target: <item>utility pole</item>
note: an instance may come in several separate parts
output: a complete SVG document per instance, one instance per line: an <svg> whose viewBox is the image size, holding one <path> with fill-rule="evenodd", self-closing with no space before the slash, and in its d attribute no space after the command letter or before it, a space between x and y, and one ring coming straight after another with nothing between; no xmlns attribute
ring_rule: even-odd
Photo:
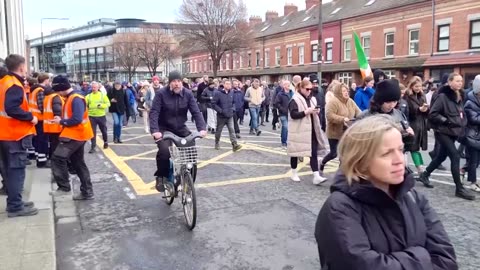
<svg viewBox="0 0 480 270"><path fill-rule="evenodd" d="M323 43L322 31L323 27L322 16L322 0L319 0L319 4L318 25L318 36L317 55L317 61L318 59L317 65L318 71L317 69L317 74L319 82L319 85L321 85L322 77L322 57L323 53L322 50L323 46L322 41Z"/></svg>

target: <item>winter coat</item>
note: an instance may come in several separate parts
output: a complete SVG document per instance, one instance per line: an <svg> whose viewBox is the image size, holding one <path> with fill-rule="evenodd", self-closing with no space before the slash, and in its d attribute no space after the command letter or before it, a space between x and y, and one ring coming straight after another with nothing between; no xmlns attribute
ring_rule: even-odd
<svg viewBox="0 0 480 270"><path fill-rule="evenodd" d="M319 114L321 126L323 131L327 130L326 129L326 115L325 108L326 102L326 98L325 91L327 90L321 87L315 87L312 89L312 93L315 98L316 98L317 102L320 107L320 112Z"/></svg>
<svg viewBox="0 0 480 270"><path fill-rule="evenodd" d="M354 98L355 102L362 112L363 111L368 109L370 105L370 101L376 91L372 88L366 87L358 87Z"/></svg>
<svg viewBox="0 0 480 270"><path fill-rule="evenodd" d="M317 103L314 97L305 98L301 94L297 92L293 96L289 104L289 108L288 131L289 131L287 152L290 157L311 157L312 143L318 143L318 153L320 156L326 154L326 137L321 128L320 121L317 114L305 115L305 110L310 107L315 108ZM315 135L317 142L313 142L314 135Z"/></svg>
<svg viewBox="0 0 480 270"><path fill-rule="evenodd" d="M288 116L290 98L290 94L285 92L286 91L281 91L276 95L275 108L277 108L279 113L279 116ZM292 92L292 90L289 91Z"/></svg>
<svg viewBox="0 0 480 270"><path fill-rule="evenodd" d="M240 89L233 89L233 95L235 107L235 111L237 112L237 116L239 112L243 113L244 105L244 94L242 90Z"/></svg>
<svg viewBox="0 0 480 270"><path fill-rule="evenodd" d="M107 95L110 100L111 105L109 108L109 112L112 113L124 114L125 113L127 109L128 99L126 92L124 89L116 90L114 87L112 90L107 93ZM112 102L112 98L116 100L116 102Z"/></svg>
<svg viewBox="0 0 480 270"><path fill-rule="evenodd" d="M268 87L264 87L264 94L265 98L262 103L262 107L266 107L270 105L271 99L271 91Z"/></svg>
<svg viewBox="0 0 480 270"><path fill-rule="evenodd" d="M201 96L202 103L204 103L207 109L208 108L212 108L212 103L214 94L216 90L215 88L205 88Z"/></svg>
<svg viewBox="0 0 480 270"><path fill-rule="evenodd" d="M335 139L339 140L342 136L346 128L344 118L353 119L357 117L361 114L360 110L357 106L354 101L349 98L347 99L343 98L341 91L343 91L341 87L338 94L336 91L334 94L335 96L330 102L326 104L326 121L327 119L326 135L328 139Z"/></svg>
<svg viewBox="0 0 480 270"><path fill-rule="evenodd" d="M396 109L397 109L403 113L404 115L408 117L409 113L408 103L406 99L405 98L401 98L398 103Z"/></svg>
<svg viewBox="0 0 480 270"><path fill-rule="evenodd" d="M478 97L473 92L469 92L467 96L467 100L465 104L465 113L467 120L466 135L465 142L468 146L480 151L480 101Z"/></svg>
<svg viewBox="0 0 480 270"><path fill-rule="evenodd" d="M426 197L413 189L415 182L413 175L407 175L402 183L391 187L397 192L393 198L389 196L383 191L373 186L370 182L365 180L355 181L350 186L342 172L338 172L330 189L331 194L324 204L319 214L316 224L315 233L320 257L321 269L337 270L458 270L454 248L436 212L430 205Z"/></svg>
<svg viewBox="0 0 480 270"><path fill-rule="evenodd" d="M394 108L393 110L388 113L385 113L381 111L377 111L373 110L375 108L371 108L368 110L364 111L358 116L357 120L359 120L367 117L370 116L378 114L386 114L390 115L399 126L399 127L402 131L402 137L404 144L405 142L406 147L410 147L408 145L413 143L414 137L409 134L406 130L410 127L406 116L399 110Z"/></svg>
<svg viewBox="0 0 480 270"><path fill-rule="evenodd" d="M425 113L420 111L420 107L426 104L426 99L425 95L421 93L417 94L413 93L413 95L406 95L403 99L407 101L408 107L408 111L407 118L410 126L414 132L414 139L413 143L406 146L406 150L411 152L415 152L428 149L428 127L427 123L428 119L428 109Z"/></svg>
<svg viewBox="0 0 480 270"><path fill-rule="evenodd" d="M234 91L232 88L228 93L223 89L215 91L214 96L212 102L212 107L217 113L217 117L228 118L232 118L235 111L234 95Z"/></svg>
<svg viewBox="0 0 480 270"><path fill-rule="evenodd" d="M263 90L263 87L259 87L255 89L254 87L249 87L246 92L244 98L245 101L248 102L248 107L251 108L260 108L262 103L265 99L265 94Z"/></svg>
<svg viewBox="0 0 480 270"><path fill-rule="evenodd" d="M433 98L432 99L432 104L428 118L431 126L434 131L450 136L461 137L464 135L465 129L467 123L463 108L462 101L457 100L457 95L448 85L441 87L438 91L438 96Z"/></svg>

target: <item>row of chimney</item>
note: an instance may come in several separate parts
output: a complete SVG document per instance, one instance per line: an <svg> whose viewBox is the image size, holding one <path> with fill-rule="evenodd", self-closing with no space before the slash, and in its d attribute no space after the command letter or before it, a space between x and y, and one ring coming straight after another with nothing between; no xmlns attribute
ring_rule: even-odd
<svg viewBox="0 0 480 270"><path fill-rule="evenodd" d="M298 8L299 7L294 4L285 4L284 9L284 16L286 16L292 13L297 12L298 12ZM270 22L278 18L279 16L278 12L274 11L267 11L265 16L265 20L266 22ZM263 19L259 16L251 16L249 20L250 25L253 26L257 24L262 23ZM314 6L319 4L320 0L305 0L306 4L306 10L308 10Z"/></svg>

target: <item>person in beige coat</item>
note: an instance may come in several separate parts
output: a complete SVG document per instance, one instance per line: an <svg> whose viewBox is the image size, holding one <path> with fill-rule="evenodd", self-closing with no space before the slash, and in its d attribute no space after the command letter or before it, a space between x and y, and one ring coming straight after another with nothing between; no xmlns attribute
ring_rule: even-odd
<svg viewBox="0 0 480 270"><path fill-rule="evenodd" d="M323 159L320 165L320 173L322 173L326 164L337 157L337 146L344 132L351 123L351 121L360 115L361 111L355 103L349 96L349 88L344 84L341 83L333 85L332 92L334 96L326 106L326 112L327 124L326 133L330 147L330 151Z"/></svg>
<svg viewBox="0 0 480 270"><path fill-rule="evenodd" d="M310 157L310 166L313 172L313 184L319 185L327 180L319 174L318 155L323 155L326 151L326 137L321 128L319 116L319 110L316 99L311 94L313 86L311 82L307 80L302 80L296 87L296 91L289 104L289 115L288 126L289 134L287 144L287 152L291 159L291 167L292 171L291 179L296 182L300 181L297 170L298 160L301 157Z"/></svg>

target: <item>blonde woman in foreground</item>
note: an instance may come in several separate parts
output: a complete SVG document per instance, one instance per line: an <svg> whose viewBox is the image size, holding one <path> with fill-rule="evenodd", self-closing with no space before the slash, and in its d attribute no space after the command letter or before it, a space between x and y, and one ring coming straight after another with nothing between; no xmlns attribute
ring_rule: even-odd
<svg viewBox="0 0 480 270"><path fill-rule="evenodd" d="M401 270L405 269L412 270L458 270L454 249L446 232L435 210L431 208L426 197L413 189L415 182L413 175L406 175L402 136L398 126L390 115L374 115L352 125L344 134L339 144L338 151L341 164L331 188L331 194L321 209L317 220L315 232L320 257L321 269L336 270Z"/></svg>

